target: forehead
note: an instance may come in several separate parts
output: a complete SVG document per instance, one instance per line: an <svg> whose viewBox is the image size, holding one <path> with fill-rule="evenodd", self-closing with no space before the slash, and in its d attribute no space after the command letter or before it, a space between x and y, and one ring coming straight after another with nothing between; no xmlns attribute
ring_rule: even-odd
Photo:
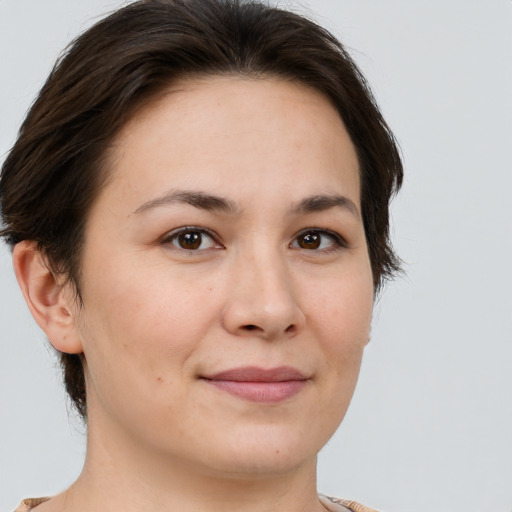
<svg viewBox="0 0 512 512"><path fill-rule="evenodd" d="M359 201L359 168L355 150L338 112L324 95L302 84L275 78L256 79L235 77L206 77L183 80L174 84L141 107L119 133L112 147L110 163L111 179L108 187L120 187L127 191L136 188L139 193L148 197L163 192L162 187L206 188L224 195L235 187L238 194L244 190L248 192L257 184L260 190L267 188L269 199L277 186L278 176L301 194L301 183L305 193L313 186L319 189L314 193L327 193L337 183L354 195L353 200Z"/></svg>

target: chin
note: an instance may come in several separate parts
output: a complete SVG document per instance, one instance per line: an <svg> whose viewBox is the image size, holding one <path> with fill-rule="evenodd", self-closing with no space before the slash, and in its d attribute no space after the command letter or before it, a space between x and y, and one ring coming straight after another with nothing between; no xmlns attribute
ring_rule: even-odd
<svg viewBox="0 0 512 512"><path fill-rule="evenodd" d="M239 433L231 437L227 443L219 443L216 460L212 457L209 462L216 470L240 479L247 477L255 478L259 477L263 478L284 475L295 470L303 464L316 464L316 454L329 438L314 439L309 432L307 436L302 432L293 429L281 427L277 428L271 428L267 427L253 428L250 432Z"/></svg>

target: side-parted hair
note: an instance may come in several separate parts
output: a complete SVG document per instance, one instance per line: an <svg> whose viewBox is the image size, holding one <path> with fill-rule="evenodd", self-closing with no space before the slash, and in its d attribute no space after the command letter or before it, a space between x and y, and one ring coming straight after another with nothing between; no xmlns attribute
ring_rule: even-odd
<svg viewBox="0 0 512 512"><path fill-rule="evenodd" d="M389 202L401 185L403 169L395 138L383 118L365 79L341 43L326 30L302 16L255 1L233 0L143 0L134 2L105 18L77 38L57 62L22 124L18 138L4 162L0 179L0 205L3 224L0 234L12 246L24 240L35 240L54 274L63 274L74 286L80 305L80 262L86 221L91 205L108 178L107 156L114 138L138 108L178 79L197 76L236 76L258 79L276 77L304 84L326 96L338 111L356 149L360 170L362 214L376 294L386 279L399 271L399 260L393 251L389 237ZM86 418L86 392L82 355L61 353L66 389L80 414Z"/></svg>

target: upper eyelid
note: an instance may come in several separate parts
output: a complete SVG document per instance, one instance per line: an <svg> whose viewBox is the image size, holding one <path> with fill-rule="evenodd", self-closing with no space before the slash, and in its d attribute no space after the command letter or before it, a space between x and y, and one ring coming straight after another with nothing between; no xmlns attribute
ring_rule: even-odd
<svg viewBox="0 0 512 512"><path fill-rule="evenodd" d="M207 234L216 240L220 242L220 236L214 231L208 228L198 226L188 225L177 228L173 229L165 233L161 238L162 242L181 233L189 231L195 231Z"/></svg>

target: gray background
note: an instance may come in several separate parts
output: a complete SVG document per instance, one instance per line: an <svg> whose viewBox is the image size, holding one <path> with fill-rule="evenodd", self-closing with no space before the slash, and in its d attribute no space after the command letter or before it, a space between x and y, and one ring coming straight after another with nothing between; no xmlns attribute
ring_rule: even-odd
<svg viewBox="0 0 512 512"><path fill-rule="evenodd" d="M403 148L407 174L404 190L393 206L395 246L406 262L407 277L389 286L376 309L372 341L368 348L354 402L340 430L320 455L319 487L322 492L353 498L387 512L512 512L512 302L510 297L512 249L512 162L510 148L512 141L512 2L508 0L395 1L312 0L300 3L280 2L315 17L342 38L368 77L385 114ZM0 256L0 510L11 511L22 497L52 494L62 490L78 475L84 455L84 428L69 414L54 356L29 315L13 277L8 249L2 246ZM0 162L15 138L17 127L59 52L79 31L122 2L102 0L0 0Z"/></svg>

